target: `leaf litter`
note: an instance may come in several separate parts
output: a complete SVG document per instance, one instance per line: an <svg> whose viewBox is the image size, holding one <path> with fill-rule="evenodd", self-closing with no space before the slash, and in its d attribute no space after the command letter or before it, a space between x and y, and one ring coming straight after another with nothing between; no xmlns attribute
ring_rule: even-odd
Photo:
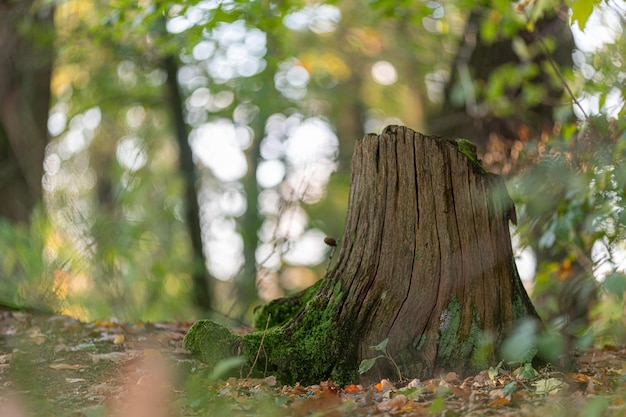
<svg viewBox="0 0 626 417"><path fill-rule="evenodd" d="M626 347L593 348L577 355L573 372L561 372L550 367L536 370L529 365L515 370L494 367L463 378L452 371L423 381L415 379L401 382L389 380L342 386L329 380L313 385L282 385L272 374L262 378L233 378L218 380L220 369L208 369L182 348L182 340L191 324L186 322L121 324L113 320L83 323L66 316L45 316L16 312L0 312L0 416L15 417L40 416L102 417L239 416L329 417L350 416L535 416L539 415L595 417L626 416ZM232 358L224 367L237 366L238 358Z"/></svg>

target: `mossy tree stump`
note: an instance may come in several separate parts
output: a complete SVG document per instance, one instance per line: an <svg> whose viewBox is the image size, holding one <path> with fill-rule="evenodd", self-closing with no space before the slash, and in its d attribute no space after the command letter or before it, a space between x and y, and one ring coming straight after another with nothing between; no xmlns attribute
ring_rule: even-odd
<svg viewBox="0 0 626 417"><path fill-rule="evenodd" d="M454 370L461 373L476 371L497 360L497 350L517 319L539 319L522 285L515 266L509 232L509 220L515 221L514 208L500 177L485 172L476 157L474 149L470 142L422 135L405 127L389 126L381 135L369 134L357 142L353 156L348 212L339 255L335 265L318 285L294 297L271 302L258 313L255 333L233 337L223 333L222 349L208 348L206 341L215 341L204 322L196 323L185 339L185 346L211 363L235 353L245 355L248 368L255 360L258 371L277 374L283 383L315 383L328 378L344 383L356 381L359 362L376 354L369 348L388 338L387 350L404 376L428 378L438 369ZM370 372L372 378L397 378L397 372L388 360L378 360Z"/></svg>

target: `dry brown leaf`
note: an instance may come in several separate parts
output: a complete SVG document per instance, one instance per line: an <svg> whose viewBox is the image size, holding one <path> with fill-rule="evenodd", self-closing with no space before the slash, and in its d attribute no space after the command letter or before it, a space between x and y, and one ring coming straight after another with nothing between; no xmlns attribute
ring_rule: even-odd
<svg viewBox="0 0 626 417"><path fill-rule="evenodd" d="M89 354L94 364L96 364L103 360L114 362L120 362L131 359L131 356L126 352L109 352L111 353L97 354Z"/></svg>
<svg viewBox="0 0 626 417"><path fill-rule="evenodd" d="M377 409L381 411L386 411L397 410L402 408L406 405L408 400L406 396L402 394L399 394L388 400L384 400L377 405Z"/></svg>
<svg viewBox="0 0 626 417"><path fill-rule="evenodd" d="M504 393L503 389L494 389L489 392L489 398L492 400L499 399L505 397L505 393Z"/></svg>
<svg viewBox="0 0 626 417"><path fill-rule="evenodd" d="M460 382L460 379L457 373L455 372L450 372L448 373L447 373L444 379L446 382L451 384Z"/></svg>
<svg viewBox="0 0 626 417"><path fill-rule="evenodd" d="M291 408L295 416L304 416L314 412L320 412L324 411L323 415L326 417L339 417L344 414L339 410L333 410L340 406L343 402L339 396L333 390L324 390L321 394L308 397L302 402L295 402Z"/></svg>

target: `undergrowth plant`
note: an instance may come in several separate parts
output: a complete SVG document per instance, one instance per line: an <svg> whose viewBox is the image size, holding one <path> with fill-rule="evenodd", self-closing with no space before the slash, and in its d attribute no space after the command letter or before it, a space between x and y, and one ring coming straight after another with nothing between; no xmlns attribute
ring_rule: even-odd
<svg viewBox="0 0 626 417"><path fill-rule="evenodd" d="M386 338L378 344L374 346L370 346L370 350L381 352L381 354L373 358L365 359L361 361L359 368L359 374L363 374L369 371L373 367L377 360L383 358L388 360L393 366L395 370L400 381L404 381L406 378L402 374L397 364L391 355L387 351L387 345L390 339Z"/></svg>

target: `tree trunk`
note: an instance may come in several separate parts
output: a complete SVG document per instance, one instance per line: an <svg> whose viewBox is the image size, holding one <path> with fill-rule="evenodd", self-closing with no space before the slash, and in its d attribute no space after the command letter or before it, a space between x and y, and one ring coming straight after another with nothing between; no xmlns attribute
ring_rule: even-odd
<svg viewBox="0 0 626 417"><path fill-rule="evenodd" d="M561 80L553 74L550 60L562 69L572 69L573 38L569 27L567 10L559 6L553 13L547 12L545 16L536 22L532 31L520 29L515 37L498 36L495 40L482 39L480 28L483 21L490 18L490 8L473 10L468 19L465 30L451 73L451 78L446 88L445 101L440 111L429 116L429 129L448 137L461 137L472 138L489 169L504 174L515 172L520 147L530 141L538 141L554 131L554 109L568 102L564 97L565 88ZM505 65L518 70L534 66L538 69L536 76L522 80L517 86L510 80L499 96L489 98L488 87L491 81ZM514 40L528 46L530 56L521 59L515 51ZM540 42L552 40L555 46L553 52L547 56ZM535 103L529 102L525 92L541 92L541 99ZM508 110L503 112L503 105L494 101L499 100L508 106ZM459 101L459 91L464 99Z"/></svg>
<svg viewBox="0 0 626 417"><path fill-rule="evenodd" d="M387 351L406 377L429 377L439 368L465 373L477 370L496 360L497 349L516 320L538 317L519 279L513 257L509 233L509 220L515 221L514 209L501 178L485 172L476 158L472 144L466 141L454 141L434 136L424 136L404 127L390 126L380 135L369 134L356 143L352 166L348 213L338 262L315 290L299 294L296 298L272 302L258 313L257 332L226 342L237 344L249 359L261 354L257 362L279 375L285 383L298 381L309 383L329 378L345 383L356 380L359 362L376 355L369 348L388 338ZM206 341L215 339L207 335L208 323L198 322L185 339L185 347L200 354L203 360L214 361L228 354L207 351ZM373 367L372 376L397 378L397 372L389 360L378 360Z"/></svg>
<svg viewBox="0 0 626 417"><path fill-rule="evenodd" d="M197 188L198 178L192 152L188 139L188 130L184 120L182 96L178 84L177 77L178 65L174 56L169 56L164 59L164 67L167 73L167 91L175 129L177 143L179 148L179 166L185 182L185 198L186 208L185 219L189 233L192 251L192 263L191 267L194 301L197 307L206 312L213 310L213 291L212 280L206 266L206 258L203 250L202 233L200 217L200 211Z"/></svg>
<svg viewBox="0 0 626 417"><path fill-rule="evenodd" d="M36 12L32 11L33 1L0 2L0 192L3 201L0 205L0 216L13 221L28 221L32 210L42 201L42 188L43 164L48 137L47 126L50 95L50 82L54 53L53 49L54 31L53 17L54 6L41 7Z"/></svg>

